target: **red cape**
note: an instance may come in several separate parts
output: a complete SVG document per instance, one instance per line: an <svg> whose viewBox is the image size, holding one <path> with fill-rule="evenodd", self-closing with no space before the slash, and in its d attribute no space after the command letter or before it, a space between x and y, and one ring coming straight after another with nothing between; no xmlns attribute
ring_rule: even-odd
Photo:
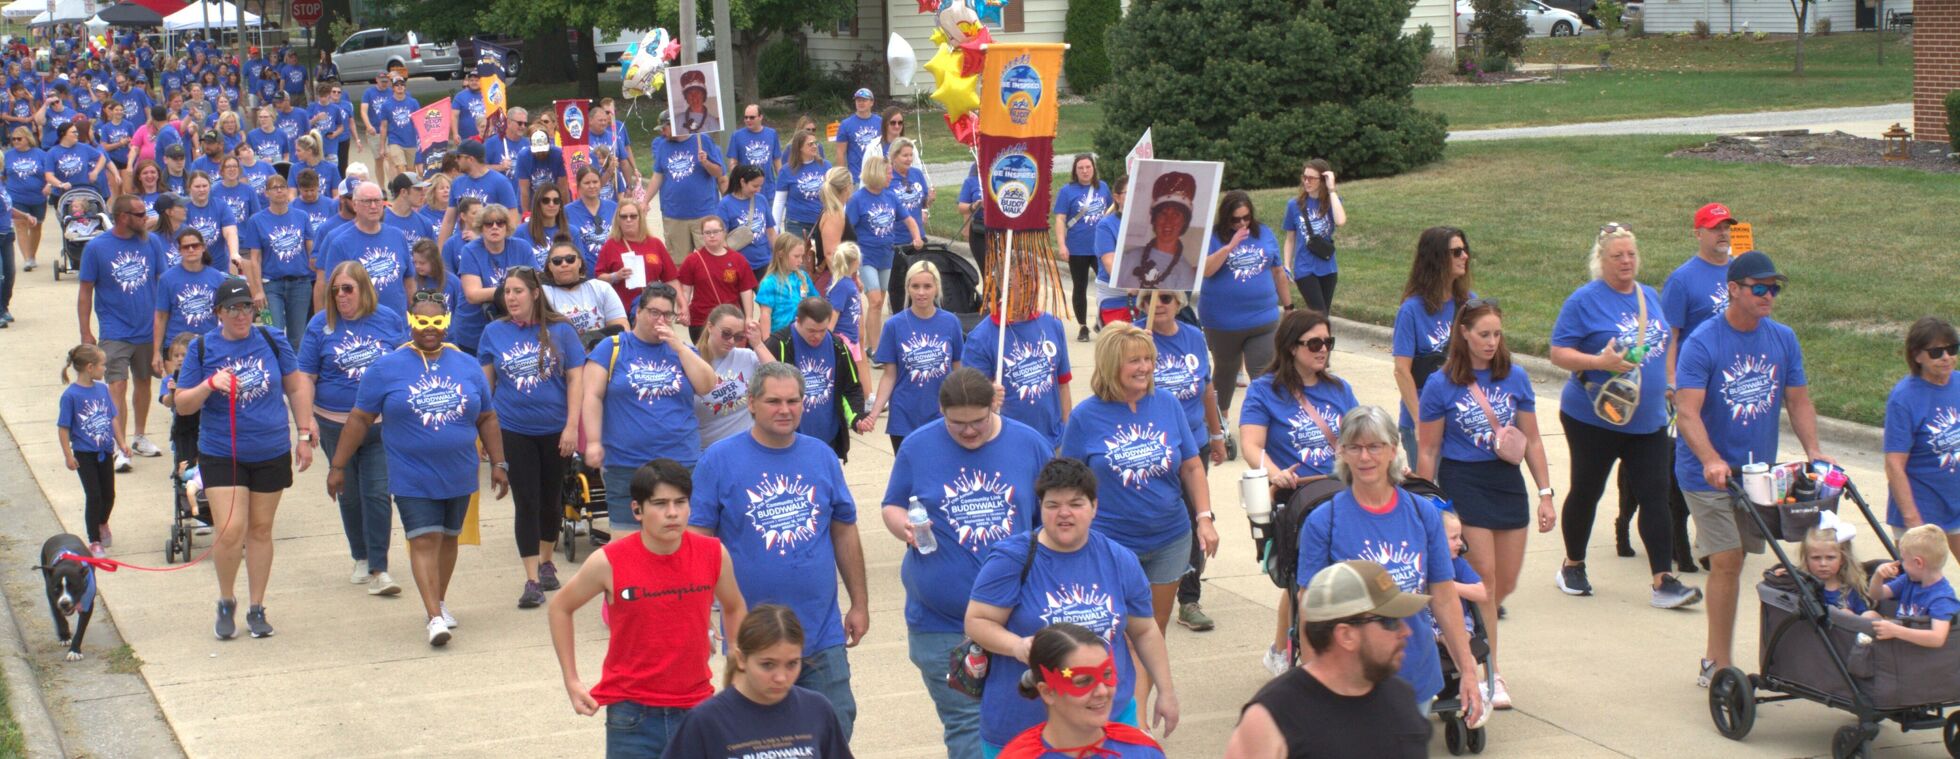
<svg viewBox="0 0 1960 759"><path fill-rule="evenodd" d="M1041 735L1045 722L1034 726L1020 734L1003 747L997 759L1038 759L1050 749L1044 745ZM1150 735L1135 727L1119 722L1110 722L1104 726L1104 740L1114 740L1134 745L1161 748ZM1102 755L1113 755L1097 747L1073 747L1065 749L1055 749L1059 752L1080 751L1078 759Z"/></svg>

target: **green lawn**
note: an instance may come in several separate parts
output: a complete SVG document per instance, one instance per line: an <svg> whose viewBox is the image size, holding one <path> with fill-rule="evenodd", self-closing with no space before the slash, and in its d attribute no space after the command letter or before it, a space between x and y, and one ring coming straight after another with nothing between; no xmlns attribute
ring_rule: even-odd
<svg viewBox="0 0 1960 759"><path fill-rule="evenodd" d="M1872 33L1812 37L1806 40L1806 76L1792 75L1793 38L1700 40L1656 36L1613 40L1612 70L1567 73L1552 82L1483 86L1425 86L1416 90L1417 105L1446 115L1453 130L1754 111L1883 104L1909 100L1912 74L1910 45L1888 34L1885 65L1876 64L1878 42ZM1531 40L1525 59L1532 63L1596 64L1600 37Z"/></svg>

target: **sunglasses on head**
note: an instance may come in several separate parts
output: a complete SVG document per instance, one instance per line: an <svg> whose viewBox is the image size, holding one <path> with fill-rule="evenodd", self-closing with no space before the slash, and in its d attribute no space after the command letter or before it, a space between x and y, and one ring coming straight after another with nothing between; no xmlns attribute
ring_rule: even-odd
<svg viewBox="0 0 1960 759"><path fill-rule="evenodd" d="M1610 222L1601 226L1599 233L1602 237L1612 234L1622 232L1631 233L1633 230L1629 225L1617 222Z"/></svg>
<svg viewBox="0 0 1960 759"><path fill-rule="evenodd" d="M1960 344L1951 344L1942 346L1929 346L1924 349L1930 359L1938 359L1949 356L1953 356L1960 357Z"/></svg>
<svg viewBox="0 0 1960 759"><path fill-rule="evenodd" d="M411 305L423 303L436 303L445 307L449 305L448 297L443 292L432 290L420 290L413 294Z"/></svg>
<svg viewBox="0 0 1960 759"><path fill-rule="evenodd" d="M407 321L412 330L445 329L450 325L450 315L446 314L431 315L408 314Z"/></svg>
<svg viewBox="0 0 1960 759"><path fill-rule="evenodd" d="M1332 336L1318 337L1305 339L1298 341L1298 345L1307 349L1311 352L1320 352L1324 350L1330 351L1335 347L1336 339Z"/></svg>

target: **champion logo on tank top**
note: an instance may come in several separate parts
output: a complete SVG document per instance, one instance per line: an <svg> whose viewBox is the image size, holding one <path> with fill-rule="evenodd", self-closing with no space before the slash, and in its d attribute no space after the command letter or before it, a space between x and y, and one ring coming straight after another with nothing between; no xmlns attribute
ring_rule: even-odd
<svg viewBox="0 0 1960 759"><path fill-rule="evenodd" d="M1004 375L1019 400L1030 401L1047 395L1054 387L1055 379L1051 363L1059 350L1052 341L1044 339L1038 342L1022 342L1011 345L1006 353Z"/></svg>
<svg viewBox="0 0 1960 759"><path fill-rule="evenodd" d="M537 387L556 373L556 362L547 362L543 360L542 346L536 341L517 342L499 354L499 364L502 371L509 379L514 389L524 393Z"/></svg>
<svg viewBox="0 0 1960 759"><path fill-rule="evenodd" d="M1154 422L1141 425L1119 425L1113 435L1104 440L1105 454L1109 466L1119 474L1124 486L1140 489L1147 480L1169 473L1175 460L1166 432L1155 428Z"/></svg>
<svg viewBox="0 0 1960 759"><path fill-rule="evenodd" d="M1389 573L1403 592L1418 593L1426 584L1426 573L1423 566L1425 556L1420 546L1412 547L1408 541L1404 540L1389 544L1367 538L1358 558L1382 565Z"/></svg>
<svg viewBox="0 0 1960 759"><path fill-rule="evenodd" d="M821 404L828 404L831 400L834 384L831 374L831 367L820 359L798 357L797 367L803 376L805 385L804 397L806 405Z"/></svg>
<svg viewBox="0 0 1960 759"><path fill-rule="evenodd" d="M233 357L223 363L222 368L230 372L236 377L238 404L242 406L265 396L270 392L272 375L266 370L263 359L255 356Z"/></svg>
<svg viewBox="0 0 1960 759"><path fill-rule="evenodd" d="M1769 413L1773 407L1776 392L1778 388L1777 375L1778 368L1763 355L1739 356L1722 373L1723 379L1722 396L1730 411L1732 420L1746 425Z"/></svg>
<svg viewBox="0 0 1960 759"><path fill-rule="evenodd" d="M1092 583L1086 586L1072 583L1056 590L1046 592L1040 617L1046 625L1069 623L1081 626L1101 636L1106 643L1112 643L1118 617L1115 597L1100 589L1100 585Z"/></svg>
<svg viewBox="0 0 1960 759"><path fill-rule="evenodd" d="M1196 354L1175 354L1164 351L1159 351L1153 375L1156 385L1180 401L1196 398L1203 379L1198 375L1200 360Z"/></svg>
<svg viewBox="0 0 1960 759"><path fill-rule="evenodd" d="M358 335L349 337L333 345L331 349L334 366L349 378L358 380L364 376L367 368L391 349L373 336Z"/></svg>
<svg viewBox="0 0 1960 759"><path fill-rule="evenodd" d="M111 261L111 276L120 290L126 293L133 292L149 283L151 270L149 258L143 251L125 250L116 254Z"/></svg>
<svg viewBox="0 0 1960 759"><path fill-rule="evenodd" d="M1332 460L1334 451L1333 447L1310 417L1302 410L1295 409L1287 426L1288 442L1302 461L1312 464L1323 464ZM1328 425L1335 437L1339 437L1342 419L1341 413L1331 405L1315 404L1314 409Z"/></svg>
<svg viewBox="0 0 1960 759"><path fill-rule="evenodd" d="M943 486L942 510L960 545L975 553L1010 535L1013 529L1016 511L1012 504L1015 488L1001 473L962 469L959 475Z"/></svg>
<svg viewBox="0 0 1960 759"><path fill-rule="evenodd" d="M820 512L813 485L805 483L801 475L774 475L764 474L756 486L746 491L749 521L762 538L765 550L772 550L782 555L811 541L816 536Z"/></svg>
<svg viewBox="0 0 1960 759"><path fill-rule="evenodd" d="M1934 411L1925 425L1929 444L1937 458L1941 468L1950 471L1960 470L1960 413L1952 407L1940 407Z"/></svg>
<svg viewBox="0 0 1960 759"><path fill-rule="evenodd" d="M1474 446L1488 450L1494 450L1495 435L1481 405L1467 392L1463 392L1452 405L1451 413L1456 423L1467 432ZM1493 412L1500 422L1509 424L1515 415L1515 400L1511 394L1503 390L1485 386L1484 392Z"/></svg>
<svg viewBox="0 0 1960 759"><path fill-rule="evenodd" d="M460 384L446 376L434 374L424 374L409 385L407 404L424 427L432 430L441 429L449 424L462 421L467 408L467 399Z"/></svg>
<svg viewBox="0 0 1960 759"><path fill-rule="evenodd" d="M77 405L74 414L73 430L76 434L100 447L111 443L112 430L113 415L110 410L110 404L101 400L84 400Z"/></svg>
<svg viewBox="0 0 1960 759"><path fill-rule="evenodd" d="M949 342L942 335L914 332L899 343L899 352L906 371L907 382L922 383L941 378L949 373L952 360Z"/></svg>
<svg viewBox="0 0 1960 759"><path fill-rule="evenodd" d="M636 358L631 361L625 371L625 379L639 400L648 402L680 392L683 382L683 374L674 362L644 358Z"/></svg>

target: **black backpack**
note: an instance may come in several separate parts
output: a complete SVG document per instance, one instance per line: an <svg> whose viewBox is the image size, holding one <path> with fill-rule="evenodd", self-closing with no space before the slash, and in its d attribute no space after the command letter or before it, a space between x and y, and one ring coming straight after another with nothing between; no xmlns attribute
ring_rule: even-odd
<svg viewBox="0 0 1960 759"><path fill-rule="evenodd" d="M1274 509L1263 543L1263 562L1266 573L1278 588L1291 590L1297 587L1299 548L1304 521L1314 510L1348 488L1347 484L1330 476L1308 481L1298 487L1287 501Z"/></svg>

